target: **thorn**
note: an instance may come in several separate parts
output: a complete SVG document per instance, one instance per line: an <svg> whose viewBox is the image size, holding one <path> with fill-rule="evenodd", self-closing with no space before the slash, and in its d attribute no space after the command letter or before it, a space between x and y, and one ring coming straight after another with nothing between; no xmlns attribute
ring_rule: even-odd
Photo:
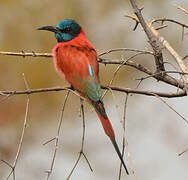
<svg viewBox="0 0 188 180"><path fill-rule="evenodd" d="M51 172L51 170L45 170L44 172L48 174L52 173Z"/></svg>
<svg viewBox="0 0 188 180"><path fill-rule="evenodd" d="M33 51L32 50L33 55L31 56L36 57L36 53Z"/></svg>
<svg viewBox="0 0 188 180"><path fill-rule="evenodd" d="M182 42L184 38L184 25L182 28Z"/></svg>
<svg viewBox="0 0 188 180"><path fill-rule="evenodd" d="M8 96L2 92L0 92L0 95L4 96Z"/></svg>
<svg viewBox="0 0 188 180"><path fill-rule="evenodd" d="M144 6L138 9L140 13L141 13L144 8Z"/></svg>
<svg viewBox="0 0 188 180"><path fill-rule="evenodd" d="M138 26L139 22L137 20L135 26L133 29L134 32Z"/></svg>
<svg viewBox="0 0 188 180"><path fill-rule="evenodd" d="M49 143L57 139L59 137L55 137L51 138L51 139L46 141L46 142L43 143L44 146Z"/></svg>
<svg viewBox="0 0 188 180"><path fill-rule="evenodd" d="M161 26L156 28L155 30L158 30L168 27L167 25L161 25Z"/></svg>
<svg viewBox="0 0 188 180"><path fill-rule="evenodd" d="M24 50L21 51L22 53L23 58L25 58L26 55L25 54Z"/></svg>

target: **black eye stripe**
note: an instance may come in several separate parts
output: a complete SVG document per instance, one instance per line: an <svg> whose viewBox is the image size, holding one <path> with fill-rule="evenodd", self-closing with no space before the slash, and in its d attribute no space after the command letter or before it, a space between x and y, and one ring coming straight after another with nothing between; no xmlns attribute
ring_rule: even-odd
<svg viewBox="0 0 188 180"><path fill-rule="evenodd" d="M59 28L58 29L61 33L65 33L74 35L74 33L73 29L72 29L69 27L63 29Z"/></svg>
<svg viewBox="0 0 188 180"><path fill-rule="evenodd" d="M72 32L71 28L66 28L62 31L66 33Z"/></svg>

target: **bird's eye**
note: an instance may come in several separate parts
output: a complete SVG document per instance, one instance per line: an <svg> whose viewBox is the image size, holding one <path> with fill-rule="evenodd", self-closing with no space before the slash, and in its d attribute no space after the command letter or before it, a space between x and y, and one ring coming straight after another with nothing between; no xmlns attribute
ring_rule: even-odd
<svg viewBox="0 0 188 180"><path fill-rule="evenodd" d="M67 33L71 32L71 29L69 28L67 28L63 30L65 31L63 32Z"/></svg>

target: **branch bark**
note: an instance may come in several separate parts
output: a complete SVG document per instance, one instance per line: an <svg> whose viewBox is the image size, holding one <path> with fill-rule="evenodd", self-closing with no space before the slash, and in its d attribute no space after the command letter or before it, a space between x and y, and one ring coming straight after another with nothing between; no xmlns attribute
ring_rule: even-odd
<svg viewBox="0 0 188 180"><path fill-rule="evenodd" d="M143 17L141 12L142 10L143 9L139 9L136 3L136 0L130 0L130 2L133 8L134 12L138 19L149 40L149 42L154 52L155 62L156 66L156 70L157 72L164 71L165 71L165 68L163 62L163 58L162 51L160 47L160 44L158 40L153 34L151 30L148 26Z"/></svg>
<svg viewBox="0 0 188 180"><path fill-rule="evenodd" d="M133 8L134 12L143 28L149 40L149 42L152 47L154 51L155 60L157 71L157 72L164 71L165 71L164 65L163 61L162 50L160 47L160 44L162 44L169 52L174 58L177 62L180 68L185 74L186 82L184 83L184 87L186 91L186 92L188 96L188 74L187 76L188 70L184 63L182 59L183 59L172 47L162 36L160 36L158 32L152 27L152 23L148 24L145 21L142 15L141 10L143 9L139 9L136 3L136 0L130 0L131 4ZM169 77L166 79L171 80L169 79L173 80ZM159 76L158 78L160 78ZM164 75L165 77L165 74Z"/></svg>
<svg viewBox="0 0 188 180"><path fill-rule="evenodd" d="M130 88L123 88L111 86L103 86L102 84L101 88L104 89L109 89L120 92L136 94L151 96L153 96L157 95L161 97L171 98L180 97L186 96L186 93L184 91L176 92L177 93L172 92L168 93L148 91L132 89ZM70 87L54 87L50 88L46 88L36 89L32 89L20 91L1 91L0 93L1 93L5 95L15 95L32 94L37 93L50 92L54 92L66 90L70 90L72 88Z"/></svg>

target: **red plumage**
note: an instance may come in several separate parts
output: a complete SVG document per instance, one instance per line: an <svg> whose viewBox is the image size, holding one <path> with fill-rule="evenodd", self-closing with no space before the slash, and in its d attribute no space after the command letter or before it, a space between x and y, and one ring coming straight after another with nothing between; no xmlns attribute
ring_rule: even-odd
<svg viewBox="0 0 188 180"><path fill-rule="evenodd" d="M97 54L95 49L92 44L88 41L83 30L84 29L81 29L80 34L76 37L70 41L66 42L61 42L56 45L53 49L54 61L55 67L57 71L63 79L67 80L75 89L79 91L80 95L85 97L85 96L82 92L83 88L80 82L78 77L81 77L83 79L87 78L86 79L90 78L90 76L88 67L90 64L94 72L94 76L97 83L99 82L99 65L97 59ZM104 129L106 133L111 139L115 138L114 132L111 124L107 116L104 118L98 111L97 114L100 119ZM98 108L104 109L103 105L104 104L100 103Z"/></svg>
<svg viewBox="0 0 188 180"><path fill-rule="evenodd" d="M54 32L59 43L53 48L53 58L56 69L60 76L72 85L77 92L82 96L87 99L89 103L93 105L99 118L101 122L105 132L109 137L128 175L129 174L116 142L115 137L114 131L105 111L105 109L102 101L102 97L100 85L99 80L99 70L98 57L95 49L92 44L88 41L82 28L73 20L66 19L60 22L56 27L50 26L45 26L38 29L41 30L46 30Z"/></svg>
<svg viewBox="0 0 188 180"><path fill-rule="evenodd" d="M97 59L97 54L95 49L92 44L88 41L83 30L84 29L81 29L80 34L76 37L70 41L58 43L53 49L54 60L55 68L62 78L64 78L76 89L81 91L82 89L76 80L76 76L78 76L82 78L87 78L89 77L89 73L88 66L90 64L94 72L95 79L98 83L99 81L99 76L98 78L99 69L99 65Z"/></svg>

